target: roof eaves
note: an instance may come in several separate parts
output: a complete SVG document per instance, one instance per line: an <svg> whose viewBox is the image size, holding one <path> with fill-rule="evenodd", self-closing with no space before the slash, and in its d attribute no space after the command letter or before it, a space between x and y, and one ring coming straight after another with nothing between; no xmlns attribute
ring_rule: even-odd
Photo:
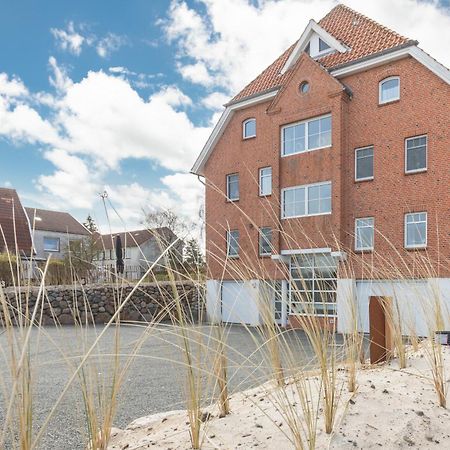
<svg viewBox="0 0 450 450"><path fill-rule="evenodd" d="M260 91L245 97L240 98L236 100L232 100L224 105L226 107L237 105L240 103L245 102L264 95L277 91L281 86L282 85L278 85L262 91Z"/></svg>

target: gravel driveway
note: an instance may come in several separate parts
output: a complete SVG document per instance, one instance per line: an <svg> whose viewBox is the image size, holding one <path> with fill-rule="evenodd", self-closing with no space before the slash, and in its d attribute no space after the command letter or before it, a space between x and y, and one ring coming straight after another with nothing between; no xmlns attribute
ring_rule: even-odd
<svg viewBox="0 0 450 450"><path fill-rule="evenodd" d="M128 371L119 397L118 408L114 426L124 427L136 418L158 412L184 408L184 377L183 359L178 332L173 326L161 324L153 330L146 339ZM34 330L31 337L33 344L34 387L34 406L33 421L37 430L55 403L72 373L62 355L56 349L55 345L61 349L65 357L70 357L74 363L83 351L80 330L73 327L53 328L48 326L42 334ZM229 385L231 393L259 384L267 379L266 361L258 347L264 341L256 330L250 331L241 325L226 328L229 365ZM59 405L49 425L39 448L47 450L70 450L83 449L86 438L83 403L77 378ZM300 366L310 360L311 351L303 332L290 331L285 334ZM99 374L99 379L103 379L108 372L114 340L114 329L107 329L100 346L102 357L95 365ZM143 328L125 324L120 331L120 353L128 356L142 335ZM7 349L5 333L0 338L0 350L3 354L0 360L1 391L0 396L0 424L2 424L5 406L3 391L9 380L4 360ZM190 327L190 332L198 336L202 333L206 338L216 331L213 326ZM87 329L85 341L92 342L102 328L91 328ZM129 358L123 356L122 363Z"/></svg>

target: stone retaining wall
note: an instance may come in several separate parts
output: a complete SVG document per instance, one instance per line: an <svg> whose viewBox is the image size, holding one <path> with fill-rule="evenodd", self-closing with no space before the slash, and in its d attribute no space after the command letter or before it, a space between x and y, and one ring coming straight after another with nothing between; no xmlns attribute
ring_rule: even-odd
<svg viewBox="0 0 450 450"><path fill-rule="evenodd" d="M77 320L85 322L87 317L90 322L105 323L109 321L116 310L118 302L123 302L134 288L133 284L121 286L109 285L65 286L54 286L46 287L45 299L41 304L42 310L42 324L46 325L58 323L62 325L72 325ZM171 314L175 314L173 284L169 282L160 282L141 284L124 306L120 315L121 321L136 321L169 320ZM199 309L203 308L203 289L190 282L175 282L182 306L188 317L198 320L199 314ZM28 299L28 309L33 312L38 293L38 287L33 287L21 291L22 310L24 310ZM3 290L14 310L17 306L16 293L11 287ZM4 324L4 313L0 304L0 325Z"/></svg>

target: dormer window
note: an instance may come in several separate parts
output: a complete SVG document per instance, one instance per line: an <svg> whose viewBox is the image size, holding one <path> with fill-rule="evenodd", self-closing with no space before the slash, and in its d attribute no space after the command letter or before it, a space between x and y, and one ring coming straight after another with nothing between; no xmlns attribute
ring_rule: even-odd
<svg viewBox="0 0 450 450"><path fill-rule="evenodd" d="M330 46L320 38L319 39L319 52L321 53L326 51L330 49Z"/></svg>
<svg viewBox="0 0 450 450"><path fill-rule="evenodd" d="M398 100L400 99L400 81L399 77L390 77L383 80L379 84L379 104L383 104Z"/></svg>
<svg viewBox="0 0 450 450"><path fill-rule="evenodd" d="M256 119L252 118L248 119L243 122L243 138L246 139L256 137Z"/></svg>

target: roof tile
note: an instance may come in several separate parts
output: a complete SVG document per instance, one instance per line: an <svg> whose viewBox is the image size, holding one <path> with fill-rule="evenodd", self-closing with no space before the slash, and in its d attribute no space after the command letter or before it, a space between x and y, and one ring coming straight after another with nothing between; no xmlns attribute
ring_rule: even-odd
<svg viewBox="0 0 450 450"><path fill-rule="evenodd" d="M318 62L327 69L331 69L343 64L355 61L362 58L403 45L414 42L344 5L339 4L335 7L323 18L319 21L319 25L351 50L344 53L337 52L319 59ZM281 70L298 41L296 41L276 60L268 67L254 80L242 89L229 103L232 103L282 85L287 79L289 71L281 75Z"/></svg>

